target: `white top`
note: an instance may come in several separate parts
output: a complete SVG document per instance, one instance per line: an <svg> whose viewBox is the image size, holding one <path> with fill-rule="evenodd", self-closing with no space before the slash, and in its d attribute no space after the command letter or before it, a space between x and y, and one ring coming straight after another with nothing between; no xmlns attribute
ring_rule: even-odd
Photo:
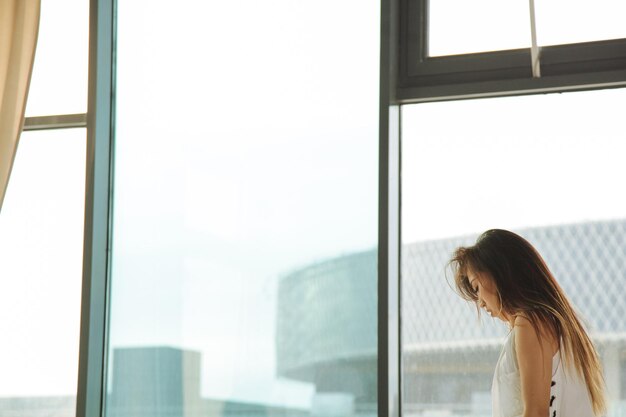
<svg viewBox="0 0 626 417"><path fill-rule="evenodd" d="M518 417L523 415L523 403L521 395L521 382L515 350L515 332L511 331L506 340L496 366L492 386L492 417ZM550 398L549 417L594 417L591 401L583 378L579 377L575 369L566 369L562 366L559 351L552 358L552 380Z"/></svg>

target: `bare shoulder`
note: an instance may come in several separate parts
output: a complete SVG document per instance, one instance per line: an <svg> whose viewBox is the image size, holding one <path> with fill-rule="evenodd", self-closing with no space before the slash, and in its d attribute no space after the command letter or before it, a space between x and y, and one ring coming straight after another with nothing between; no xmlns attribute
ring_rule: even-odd
<svg viewBox="0 0 626 417"><path fill-rule="evenodd" d="M537 330L529 319L523 315L519 315L514 318L513 330L515 333L515 343L517 349L529 354L535 354L542 353L549 354L551 358L558 350L558 342L550 330L543 324L539 322Z"/></svg>

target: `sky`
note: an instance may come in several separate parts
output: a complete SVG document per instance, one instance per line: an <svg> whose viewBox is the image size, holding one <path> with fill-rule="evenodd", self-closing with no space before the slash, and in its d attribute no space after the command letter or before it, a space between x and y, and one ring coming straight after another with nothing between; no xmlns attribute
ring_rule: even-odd
<svg viewBox="0 0 626 417"><path fill-rule="evenodd" d="M624 172L622 158L626 149L626 142L620 125L621 103L626 97L623 89L463 101L405 106L403 110L403 239L404 243L480 232L495 227L516 229L528 227L607 219L623 218L626 213L626 198L621 191Z"/></svg>
<svg viewBox="0 0 626 417"><path fill-rule="evenodd" d="M378 87L378 3L370 0L297 2L278 0L271 3L190 1L174 9L165 1L119 1L118 71L113 262L110 334L111 347L165 345L200 351L203 355L203 396L309 407L314 389L310 384L278 378L275 369L275 311L279 276L316 261L375 248L377 239ZM491 227L516 228L625 217L626 197L621 191L625 142L620 121L624 90L599 91L412 105L403 107L403 239L405 243L475 233ZM76 388L80 289L85 131L77 130L23 134L0 223L0 334L11 343L0 344L0 396L72 395ZM43 0L40 40L26 115L77 113L86 111L86 2ZM431 53L444 54L529 46L527 3L487 1L465 11L466 2L445 0L434 4ZM567 19L560 19L564 5L537 3L539 41L545 44L626 36L617 20L619 2L607 2L591 11L580 2L568 2ZM581 26L581 20L600 10L609 11L598 18L607 24Z"/></svg>

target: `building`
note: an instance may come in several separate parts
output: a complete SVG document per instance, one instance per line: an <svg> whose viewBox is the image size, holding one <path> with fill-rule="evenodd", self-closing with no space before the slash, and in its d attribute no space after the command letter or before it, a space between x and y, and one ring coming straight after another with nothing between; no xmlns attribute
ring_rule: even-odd
<svg viewBox="0 0 626 417"><path fill-rule="evenodd" d="M301 417L309 414L303 410L259 404L206 398L202 398L200 393L201 375L201 353L172 347L156 346L146 347L118 348L113 351L112 362L111 390L108 397L106 415L110 417L191 417L218 416L241 417Z"/></svg>

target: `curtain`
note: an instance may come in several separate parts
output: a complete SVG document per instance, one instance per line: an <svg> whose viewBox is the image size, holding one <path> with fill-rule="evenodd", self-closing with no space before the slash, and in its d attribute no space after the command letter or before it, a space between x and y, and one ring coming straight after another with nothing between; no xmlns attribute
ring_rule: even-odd
<svg viewBox="0 0 626 417"><path fill-rule="evenodd" d="M4 199L21 131L23 126L26 101L33 64L39 26L40 0L0 0L0 211Z"/></svg>

